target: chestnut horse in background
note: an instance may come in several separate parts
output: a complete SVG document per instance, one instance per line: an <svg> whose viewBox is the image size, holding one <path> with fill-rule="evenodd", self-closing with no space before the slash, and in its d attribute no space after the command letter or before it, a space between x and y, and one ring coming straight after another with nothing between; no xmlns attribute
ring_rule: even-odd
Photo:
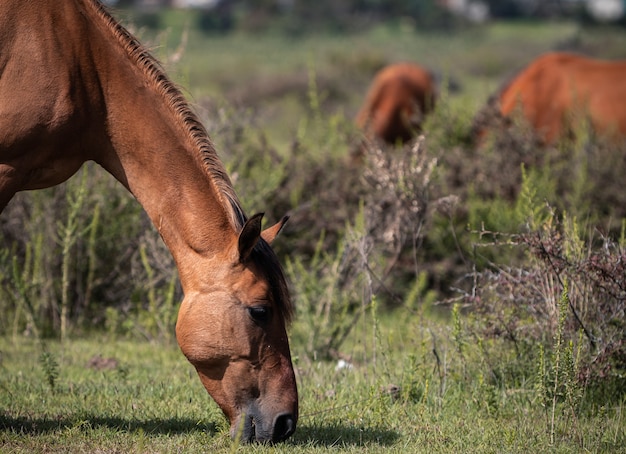
<svg viewBox="0 0 626 454"><path fill-rule="evenodd" d="M574 54L553 52L543 55L535 60L503 87L488 103L493 112L509 120L518 109L542 142L549 144L568 134L575 133L574 129L587 119L593 130L615 140L624 140L626 136L626 61L602 61Z"/></svg>
<svg viewBox="0 0 626 454"><path fill-rule="evenodd" d="M204 386L230 420L232 437L241 432L243 440L280 441L294 433L298 416L298 396L286 330L293 309L283 273L270 244L287 220L261 231L261 214L246 218L224 168L205 129L178 90L147 51L95 0L3 0L0 4L0 212L16 192L49 187L67 180L88 160L95 161L126 187L141 203L175 259L185 297L180 307L175 333L181 350L195 368Z"/></svg>
<svg viewBox="0 0 626 454"><path fill-rule="evenodd" d="M369 88L363 105L357 115L356 120L357 126L362 129L369 138L378 138L388 143L393 144L399 141L404 142L408 141L420 130L425 115L432 111L434 107L436 92L436 85L433 75L428 71L413 63L399 63L386 66L376 74Z"/></svg>

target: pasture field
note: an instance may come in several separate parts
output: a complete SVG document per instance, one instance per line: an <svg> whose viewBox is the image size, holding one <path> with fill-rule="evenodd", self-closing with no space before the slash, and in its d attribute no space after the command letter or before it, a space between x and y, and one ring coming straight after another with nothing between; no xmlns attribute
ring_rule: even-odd
<svg viewBox="0 0 626 454"><path fill-rule="evenodd" d="M289 213L291 220L275 244L296 301L296 318L289 330L301 401L299 426L292 439L275 446L246 446L230 440L226 421L175 344L174 326L181 293L172 259L137 203L113 179L91 164L62 186L16 196L0 218L0 418L0 452L282 452L575 453L626 452L626 195L623 190L626 150L586 136L538 152L523 126L479 153L465 142L473 116L499 84L541 52L564 48L600 57L626 59L626 29L605 27L583 28L570 22L494 24L438 33L422 33L405 24L379 27L351 35L286 36L279 33L207 35L194 28L194 18L175 10L161 14L158 29L146 28L137 13L118 12L182 87L210 131L248 215L263 210L270 223ZM398 149L369 147L360 168L348 159L360 137L352 123L373 73L385 63L412 60L434 69L449 85L424 129L425 137ZM59 342L62 311L69 314L69 338Z"/></svg>
<svg viewBox="0 0 626 454"><path fill-rule="evenodd" d="M536 390L532 363L527 370L506 370L520 367L513 358L502 357L502 350L489 344L482 353L471 338L458 337L465 346L461 355L452 341L453 326L434 317L405 316L374 320L370 315L355 332L355 362L350 368L339 368L336 362L305 360L293 345L301 400L301 419L295 435L283 444L270 447L237 445L231 442L226 421L197 378L194 371L173 343L153 343L96 337L74 339L64 346L53 340L44 344L54 363L45 362L32 338L1 338L0 399L0 451L10 453L43 452L299 452L451 452L562 452L623 452L626 441L624 403L616 401L581 415L566 405L559 405L552 425L552 410L544 407L540 391ZM493 384L490 367L497 368L507 386Z"/></svg>

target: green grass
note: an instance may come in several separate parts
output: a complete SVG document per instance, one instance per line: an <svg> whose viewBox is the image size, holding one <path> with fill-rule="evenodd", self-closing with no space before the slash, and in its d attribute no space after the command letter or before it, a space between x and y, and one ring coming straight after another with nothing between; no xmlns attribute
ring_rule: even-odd
<svg viewBox="0 0 626 454"><path fill-rule="evenodd" d="M17 344L2 338L1 386L0 451L5 452L86 452L100 450L107 452L144 452L156 450L167 451L196 447L208 442L226 445L227 439L220 411L205 392L191 367L175 346L109 340L105 338L72 341L63 346L56 342L47 342L46 347L57 362L59 374L53 389L48 383L46 372L40 362L40 347L29 338L19 338ZM97 369L89 366L89 362L96 354L106 358L115 358L117 365L111 368Z"/></svg>
<svg viewBox="0 0 626 454"><path fill-rule="evenodd" d="M224 417L202 387L193 370L175 345L95 337L77 339L64 344L47 340L44 345L57 364L58 375L52 388L40 359L41 347L28 337L0 338L0 452L229 452L324 452L330 449L341 452L620 452L626 444L624 416L625 402L611 402L608 407L577 413L561 403L556 408L555 442L551 445L546 412L538 399L532 364L520 371L509 351L487 340L479 346L469 338L465 320L458 326L443 317L397 317L367 317L359 324L344 351L353 357L353 367L336 370L336 363L306 359L298 345L292 346L301 397L300 420L296 434L288 442L273 447L232 446ZM88 365L95 355L117 360L111 368L97 369ZM497 369L499 382L489 377ZM387 391L395 386L399 390L393 395ZM438 351L439 367L433 350Z"/></svg>

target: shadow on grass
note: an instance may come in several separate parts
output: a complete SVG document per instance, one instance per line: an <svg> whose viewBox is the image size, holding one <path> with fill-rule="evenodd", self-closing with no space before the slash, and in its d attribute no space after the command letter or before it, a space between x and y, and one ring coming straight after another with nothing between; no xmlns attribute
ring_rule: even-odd
<svg viewBox="0 0 626 454"><path fill-rule="evenodd" d="M328 426L320 425L310 426L299 424L294 436L287 441L286 444L305 445L320 447L363 446L373 445L388 446L394 444L400 437L399 433L380 427L352 427L337 425Z"/></svg>
<svg viewBox="0 0 626 454"><path fill-rule="evenodd" d="M42 418L12 417L0 414L0 431L10 431L23 435L36 436L77 427L84 426L85 431L96 430L103 428L131 432L141 431L147 434L162 434L166 435L185 434L200 432L213 436L219 432L216 423L200 423L196 420L182 418L158 419L144 421L133 419L87 415L64 418ZM400 435L393 431L378 427L346 427L338 425L329 426L317 425L311 426L299 425L295 434L285 444L298 445L305 445L321 447L346 446L365 446L374 444L382 446L392 445L399 439Z"/></svg>
<svg viewBox="0 0 626 454"><path fill-rule="evenodd" d="M28 435L38 435L83 425L89 429L106 428L131 432L142 431L149 434L180 434L198 432L208 433L210 435L216 434L218 430L215 423L201 424L196 420L181 418L155 419L143 421L135 419L129 419L88 415L78 415L67 418L44 418L12 417L0 414L0 431L13 431L17 433Z"/></svg>

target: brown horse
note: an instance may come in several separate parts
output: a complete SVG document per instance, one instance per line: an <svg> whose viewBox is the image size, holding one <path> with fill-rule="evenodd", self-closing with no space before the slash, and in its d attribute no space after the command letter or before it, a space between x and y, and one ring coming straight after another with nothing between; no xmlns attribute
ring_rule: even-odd
<svg viewBox="0 0 626 454"><path fill-rule="evenodd" d="M379 138L388 143L405 142L409 140L420 130L425 115L434 109L436 85L432 74L419 66L411 63L399 63L386 66L376 74L366 96L364 103L356 117L356 124L371 138Z"/></svg>
<svg viewBox="0 0 626 454"><path fill-rule="evenodd" d="M488 102L495 112L508 119L518 110L544 143L551 143L569 133L575 133L574 129L579 125L578 121L588 120L594 131L622 141L626 135L626 61L602 61L568 53L548 53L536 59L509 82Z"/></svg>
<svg viewBox="0 0 626 454"><path fill-rule="evenodd" d="M261 232L261 214L247 220L207 132L182 96L145 49L95 0L3 0L0 4L0 211L16 192L48 187L65 181L87 160L95 161L122 183L142 204L175 259L185 297L181 305L175 331L182 352L195 367L204 386L230 420L232 437L240 432L245 440L280 441L294 433L298 415L298 396L285 327L293 311L284 276L270 244L287 219Z"/></svg>

